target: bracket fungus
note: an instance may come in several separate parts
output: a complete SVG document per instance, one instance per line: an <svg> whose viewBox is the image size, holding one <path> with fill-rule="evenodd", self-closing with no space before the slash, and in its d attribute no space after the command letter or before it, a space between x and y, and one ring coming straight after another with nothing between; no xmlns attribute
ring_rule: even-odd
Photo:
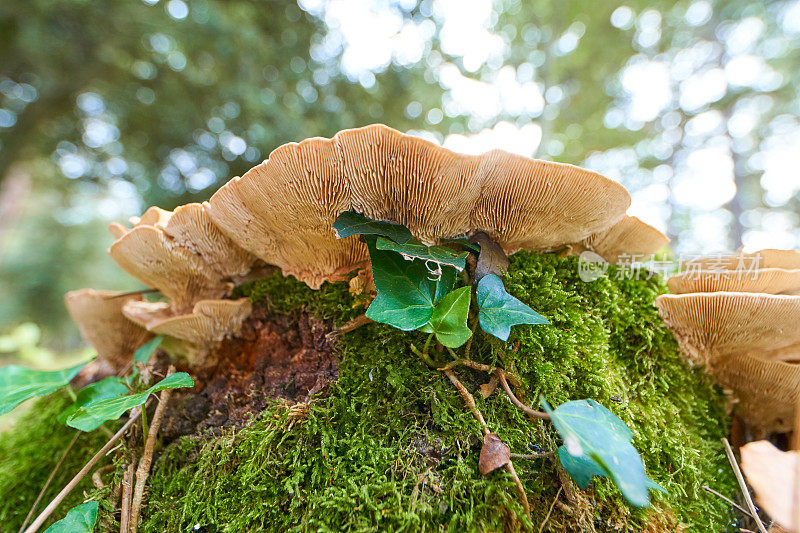
<svg viewBox="0 0 800 533"><path fill-rule="evenodd" d="M532 159L497 150L478 156L457 154L432 143L378 124L339 132L332 138L313 138L280 146L262 163L221 187L208 202L187 204L171 212L152 206L140 217L132 217L130 229L116 222L109 227L116 240L109 248L110 255L125 270L147 286L158 290L168 302L131 301L121 310L126 317L152 331L182 339L196 347L206 348L237 329L251 308L240 301L223 300L236 284L256 276L264 268L277 267L316 289L325 281L345 280L352 271L362 271L354 290L369 293L369 256L365 243L356 236L338 239L331 226L344 211L354 211L371 218L405 225L424 245L484 233L509 254L519 250L556 251L579 241L616 257L624 253L651 253L668 242L659 231L624 213L630 204L630 194L619 184L596 173L570 165Z"/></svg>
<svg viewBox="0 0 800 533"><path fill-rule="evenodd" d="M771 431L791 431L794 421L792 415L800 386L800 326L800 295L800 252L792 250L765 250L760 252L698 259L683 264L686 271L668 280L668 286L675 294L658 296L656 304L667 326L671 328L687 359L705 366L720 384L732 391L739 401L736 411L750 426Z"/></svg>
<svg viewBox="0 0 800 533"><path fill-rule="evenodd" d="M630 260L641 260L659 251L669 243L669 238L658 230L635 217L627 215L607 230L592 235L584 239L579 243L572 245L573 251L579 253L588 250L596 253L608 262L617 263L626 258Z"/></svg>
<svg viewBox="0 0 800 533"><path fill-rule="evenodd" d="M134 228L121 234L109 249L110 255L123 269L149 287L158 289L170 302L170 307L174 314L189 312L196 301L219 298L231 292L235 282L244 280L258 260L240 248L218 230L203 207L195 202L179 207L168 216L166 211L149 209ZM120 234L118 228L111 233Z"/></svg>
<svg viewBox="0 0 800 533"><path fill-rule="evenodd" d="M608 229L623 218L631 197L620 184L593 172L569 165L532 159L497 150L478 156L457 154L425 140L407 135L382 125L374 125L340 132L330 139L314 138L277 147L266 161L218 189L206 206L213 220L222 231L243 248L270 264L318 289L322 282L342 279L347 273L367 265L367 247L355 237L337 240L331 229L338 214L351 209L370 218L404 224L423 244L436 244L442 239L469 235L482 231L497 241L508 254L521 249L549 252Z"/></svg>
<svg viewBox="0 0 800 533"><path fill-rule="evenodd" d="M132 301L125 305L122 311L129 320L145 328L153 333L166 335L188 342L191 362L197 362L211 349L215 347L225 336L238 334L245 319L251 314L252 307L248 298L233 300L202 300L195 303L190 313L174 315L166 302L154 302Z"/></svg>
<svg viewBox="0 0 800 533"><path fill-rule="evenodd" d="M106 361L116 372L130 363L132 355L151 335L146 329L129 320L123 313L123 307L129 303L142 301L143 297L137 294L123 295L115 291L88 289L69 291L64 298L65 304L69 314L76 323L83 338L96 349L101 360Z"/></svg>

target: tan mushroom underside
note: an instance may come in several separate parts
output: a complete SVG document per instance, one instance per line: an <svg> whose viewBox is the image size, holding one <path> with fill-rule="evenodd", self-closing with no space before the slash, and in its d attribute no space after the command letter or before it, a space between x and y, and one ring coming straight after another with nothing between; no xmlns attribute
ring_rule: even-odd
<svg viewBox="0 0 800 533"><path fill-rule="evenodd" d="M110 255L123 269L149 287L156 288L169 299L175 313L187 313L198 300L219 298L229 293L235 281L243 279L257 261L255 257L237 246L216 227L201 204L191 203L178 208L172 213L155 208L147 211L137 226L121 235L112 245L109 250ZM146 221L152 221L156 225L146 225Z"/></svg>
<svg viewBox="0 0 800 533"><path fill-rule="evenodd" d="M121 294L116 291L81 289L68 292L64 298L66 307L71 317L77 324L82 337L97 350L99 356L107 361L117 370L125 367L132 359L133 354L151 335L148 331L125 317L122 311L124 305L129 302L137 302L142 300L142 295L129 295L109 298Z"/></svg>
<svg viewBox="0 0 800 533"><path fill-rule="evenodd" d="M625 260L629 262L642 261L663 248L669 243L669 238L658 230L633 216L626 216L608 230L589 236L577 245L573 246L574 250L579 253L585 250L593 251L609 262L616 263Z"/></svg>
<svg viewBox="0 0 800 533"><path fill-rule="evenodd" d="M794 412L800 390L800 364L766 360L753 355L745 354L731 357L713 373L720 384L733 390L739 401L737 411L748 424L771 431L790 431L794 424Z"/></svg>
<svg viewBox="0 0 800 533"><path fill-rule="evenodd" d="M333 280L367 263L366 247L355 237L337 240L330 227L341 212L352 209L372 218L405 224L417 238L430 245L441 239L484 231L495 237L509 254L519 249L552 250L605 230L623 218L631 198L622 186L598 174L569 165L531 159L497 150L478 156L457 154L424 140L404 134L382 125L374 125L340 132L331 139L315 138L283 145L270 154L269 159L222 187L207 204L211 216L222 231L248 252L317 288L326 280Z"/></svg>
<svg viewBox="0 0 800 533"><path fill-rule="evenodd" d="M789 270L777 268L767 268L753 271L746 270L734 271L727 270L710 272L706 271L687 272L671 277L668 281L668 287L673 294L681 294L703 292L748 292L772 294L800 294L800 270Z"/></svg>
<svg viewBox="0 0 800 533"><path fill-rule="evenodd" d="M740 253L710 257L699 258L684 262L683 266L685 270L699 267L703 270L746 270L776 268L791 270L800 269L800 251L795 250L765 249L751 253Z"/></svg>
<svg viewBox="0 0 800 533"><path fill-rule="evenodd" d="M661 295L655 301L661 316L673 332L685 354L696 363L715 368L724 363L726 358L737 354L758 352L768 359L780 359L796 346L800 346L800 296L774 295L755 293L718 292L714 293L697 293L678 295Z"/></svg>
<svg viewBox="0 0 800 533"><path fill-rule="evenodd" d="M191 313L174 316L169 313L168 306L163 303L134 302L124 307L123 312L131 320L140 324L153 333L168 335L188 342L197 346L206 348L219 342L227 335L235 335L240 329L244 321L253 310L249 299L243 298L236 300L200 300L194 306Z"/></svg>

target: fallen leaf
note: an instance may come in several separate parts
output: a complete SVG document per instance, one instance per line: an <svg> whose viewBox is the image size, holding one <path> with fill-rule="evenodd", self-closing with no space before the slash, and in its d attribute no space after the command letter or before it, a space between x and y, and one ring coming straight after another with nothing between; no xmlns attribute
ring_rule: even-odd
<svg viewBox="0 0 800 533"><path fill-rule="evenodd" d="M483 445L481 449L478 466L481 474L485 475L496 469L501 467L508 463L510 459L510 447L502 441L500 437L494 433L485 434Z"/></svg>
<svg viewBox="0 0 800 533"><path fill-rule="evenodd" d="M478 283L485 275L493 274L501 278L508 269L509 261L501 246L484 232L479 232L470 237L470 242L476 243L480 246L480 250L474 276L474 283Z"/></svg>
<svg viewBox="0 0 800 533"><path fill-rule="evenodd" d="M499 378L493 374L490 379L490 381L484 384L480 385L479 390L484 399L487 399L493 393L497 386L499 382Z"/></svg>
<svg viewBox="0 0 800 533"><path fill-rule="evenodd" d="M758 503L769 515L772 519L790 532L797 533L800 529L797 519L800 496L800 451L783 452L767 441L750 442L741 448L741 466L749 483L755 492Z"/></svg>

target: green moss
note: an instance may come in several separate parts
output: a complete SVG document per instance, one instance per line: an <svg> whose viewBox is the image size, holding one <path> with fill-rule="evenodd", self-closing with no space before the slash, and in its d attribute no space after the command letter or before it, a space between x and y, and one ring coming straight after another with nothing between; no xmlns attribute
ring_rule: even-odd
<svg viewBox="0 0 800 533"><path fill-rule="evenodd" d="M100 431L89 433L81 433L58 423L55 417L72 402L63 391L46 398L37 400L29 411L20 417L15 423L15 428L0 434L0 531L18 531L30 508L62 454L77 432L78 437L52 481L41 502L34 517L48 504L108 439L107 435ZM88 476L77 486L58 508L46 525L63 518L68 510L84 501L85 494L93 494L97 492ZM99 466L109 463L105 460Z"/></svg>
<svg viewBox="0 0 800 533"><path fill-rule="evenodd" d="M169 445L155 462L142 531L185 531L198 526L200 531L496 531L510 528L521 512L512 483L502 470L483 477L476 468L481 442L479 427L450 382L415 358L407 347L412 342L421 347L427 337L372 323L342 337L339 376L327 397L312 404L305 417L293 417L284 404L273 403L258 419L234 435L187 437ZM732 518L726 505L701 489L705 483L725 494L733 494L736 487L718 440L728 432L723 396L705 375L684 365L670 332L663 327L652 302L665 287L657 280L617 280L613 267L608 278L587 284L578 280L576 259L520 252L514 256L505 282L510 292L552 320L552 326L516 326L507 344L479 335L472 346L471 358L515 371L525 383L519 397L532 404L543 394L555 405L572 399L595 398L629 425L650 476L669 491L669 496L653 494L654 506L647 510L631 509L608 480L595 480L590 491L580 492L571 484L560 498L567 508L556 506L547 524L554 531L609 530L662 531L681 523L691 531L726 531ZM267 304L272 312L291 314L303 310L341 323L364 311L354 308L345 283L325 284L320 291L312 291L296 281L275 275L238 289L257 303ZM488 423L516 453L528 453L535 448L554 449L559 442L549 423L528 420L500 392L485 399L475 396ZM559 468L550 460L515 460L532 506L532 529L538 530L559 488ZM472 392L488 380L485 373L457 368L459 378ZM0 494L7 494L0 480Z"/></svg>

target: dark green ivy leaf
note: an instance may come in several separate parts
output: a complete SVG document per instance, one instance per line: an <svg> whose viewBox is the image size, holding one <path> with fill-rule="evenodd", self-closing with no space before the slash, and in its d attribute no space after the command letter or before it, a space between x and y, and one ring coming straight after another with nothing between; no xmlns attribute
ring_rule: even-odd
<svg viewBox="0 0 800 533"><path fill-rule="evenodd" d="M385 238L379 237L376 245L378 250L387 250L397 252L408 258L429 261L442 265L448 265L456 268L457 270L462 271L465 267L468 252L457 252L444 246L428 246L417 243L411 243L399 244Z"/></svg>
<svg viewBox="0 0 800 533"><path fill-rule="evenodd" d="M44 533L91 533L94 529L97 518L98 510L99 505L97 501L89 501L70 509L64 518L52 524Z"/></svg>
<svg viewBox="0 0 800 533"><path fill-rule="evenodd" d="M472 334L467 325L471 294L471 287L463 287L447 294L434 308L430 322L421 328L423 332L435 334L437 339L442 345L452 348L457 348L466 342Z"/></svg>
<svg viewBox="0 0 800 533"><path fill-rule="evenodd" d="M104 399L93 402L77 409L75 413L67 419L67 425L82 431L92 431L108 420L116 420L125 412L137 406L145 403L150 395L165 389L190 387L194 386L194 381L189 375L183 372L179 372L171 375L143 392L135 394Z"/></svg>
<svg viewBox="0 0 800 533"><path fill-rule="evenodd" d="M0 416L12 410L20 403L30 398L48 395L69 383L86 363L82 363L76 366L67 369L56 371L39 371L16 365L11 365L0 368Z"/></svg>
<svg viewBox="0 0 800 533"><path fill-rule="evenodd" d="M367 239L377 296L367 310L366 316L375 321L388 324L405 331L416 330L431 321L435 305L451 290L455 283L456 271L451 267L442 267L442 274L437 278L432 275L422 262L405 260L402 256L394 252L379 250L375 247L374 239Z"/></svg>
<svg viewBox="0 0 800 533"><path fill-rule="evenodd" d="M563 466L581 488L585 488L593 476L597 475L611 478L628 501L637 507L646 507L650 504L648 489L664 490L646 476L643 463L638 453L631 443L632 434L629 428L617 417L603 406L591 399L567 402L552 410L546 400L542 399L542 406L551 417L552 422L566 444L558 451Z"/></svg>
<svg viewBox="0 0 800 533"><path fill-rule="evenodd" d="M338 238L343 238L358 234L363 235L376 235L386 237L395 242L403 244L411 240L412 236L411 232L403 225L385 221L377 221L351 210L341 213L333 224L333 228Z"/></svg>
<svg viewBox="0 0 800 533"><path fill-rule="evenodd" d="M80 408L93 402L98 400L117 397L125 394L129 391L123 379L115 376L109 376L100 381L87 385L77 393L75 402L61 413L58 415L57 419L60 423L65 424L68 418Z"/></svg>
<svg viewBox="0 0 800 533"><path fill-rule="evenodd" d="M549 324L549 321L519 300L507 293L501 279L493 274L486 274L478 284L476 298L479 308L479 322L482 329L504 341L508 340L512 326L522 324Z"/></svg>

